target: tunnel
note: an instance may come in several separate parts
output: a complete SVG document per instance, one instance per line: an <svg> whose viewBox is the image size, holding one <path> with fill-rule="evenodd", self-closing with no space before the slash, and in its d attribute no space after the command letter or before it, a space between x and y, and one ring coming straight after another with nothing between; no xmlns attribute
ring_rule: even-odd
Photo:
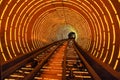
<svg viewBox="0 0 120 80"><path fill-rule="evenodd" d="M75 39L76 38L76 34L74 32L70 32L68 35L68 39Z"/></svg>
<svg viewBox="0 0 120 80"><path fill-rule="evenodd" d="M11 61L20 56L28 54L33 51L43 47L56 41L67 39L70 32L74 32L75 34L75 41L86 53L88 55L95 61L107 70L114 74L118 77L120 73L120 0L1 0L0 3L0 52L0 56L1 64L5 64L9 61Z"/></svg>

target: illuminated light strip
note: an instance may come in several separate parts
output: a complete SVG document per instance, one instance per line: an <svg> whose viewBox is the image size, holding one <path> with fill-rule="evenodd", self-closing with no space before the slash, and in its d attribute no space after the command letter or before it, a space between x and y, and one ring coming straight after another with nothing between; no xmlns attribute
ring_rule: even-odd
<svg viewBox="0 0 120 80"><path fill-rule="evenodd" d="M14 24L16 14L15 14L12 19L11 24L11 26L13 26L13 22Z"/></svg>
<svg viewBox="0 0 120 80"><path fill-rule="evenodd" d="M12 57L8 48L7 40L6 31L4 32L5 34L5 42L7 50L8 53L10 58L12 59Z"/></svg>
<svg viewBox="0 0 120 80"><path fill-rule="evenodd" d="M119 50L118 57L116 58L118 58L115 63L115 64L113 69L115 70L117 68L119 60L117 60L120 59L120 44L119 46Z"/></svg>
<svg viewBox="0 0 120 80"><path fill-rule="evenodd" d="M95 48L93 55L97 54L96 53L96 50Z"/></svg>
<svg viewBox="0 0 120 80"><path fill-rule="evenodd" d="M31 1L26 5L29 6L33 6L31 4L35 1L37 0L33 0ZM40 1L41 0L39 0L39 1ZM36 1L36 3L37 3L37 2Z"/></svg>
<svg viewBox="0 0 120 80"><path fill-rule="evenodd" d="M108 49L106 53L106 54L103 60L104 63L107 58L108 54Z"/></svg>
<svg viewBox="0 0 120 80"><path fill-rule="evenodd" d="M110 18L111 23L113 23L113 20L109 11L105 4L101 1L103 0L100 0L107 12ZM109 1L110 1L111 0L109 0Z"/></svg>
<svg viewBox="0 0 120 80"><path fill-rule="evenodd" d="M113 29L113 44L115 44L115 38L116 40L115 31L115 27L113 23L112 27Z"/></svg>
<svg viewBox="0 0 120 80"><path fill-rule="evenodd" d="M115 13L116 15L117 13L117 12L114 6L111 1L112 0L108 0L108 1L111 5Z"/></svg>
<svg viewBox="0 0 120 80"><path fill-rule="evenodd" d="M107 30L110 31L108 23L105 15L103 15L105 22L107 26Z"/></svg>
<svg viewBox="0 0 120 80"><path fill-rule="evenodd" d="M18 35L18 42L23 53L24 53L24 51L21 44L23 43L21 43L20 34L20 30L19 28ZM21 26L21 25L20 24L20 26Z"/></svg>
<svg viewBox="0 0 120 80"><path fill-rule="evenodd" d="M20 35L18 35L18 42L20 45L20 47L23 53L25 53L23 49L21 44Z"/></svg>
<svg viewBox="0 0 120 80"><path fill-rule="evenodd" d="M105 36L105 30L103 22L101 18L102 17L99 17L101 22L104 35ZM99 58L101 58L103 54L104 48L102 48L101 54ZM105 37L104 38L103 43L103 47L105 47ZM102 35L101 33L101 37L102 39Z"/></svg>
<svg viewBox="0 0 120 80"><path fill-rule="evenodd" d="M36 48L35 45L34 41L35 39L35 34L34 30L33 32L34 28L32 28L32 33L31 37L32 43L34 50ZM33 25L33 27L34 27L34 26Z"/></svg>
<svg viewBox="0 0 120 80"><path fill-rule="evenodd" d="M108 32L108 44L107 49L109 49L110 45L110 32Z"/></svg>
<svg viewBox="0 0 120 80"><path fill-rule="evenodd" d="M96 55L97 58L99 53L100 54L99 50Z"/></svg>
<svg viewBox="0 0 120 80"><path fill-rule="evenodd" d="M26 27L22 27L22 40L24 48L25 48L26 52L29 52L26 50L26 46L24 36L25 32L24 34L25 28ZM20 21L22 22L23 20ZM21 18L23 19L25 18Z"/></svg>
<svg viewBox="0 0 120 80"><path fill-rule="evenodd" d="M10 4L12 0L8 0L10 1L6 4Z"/></svg>
<svg viewBox="0 0 120 80"><path fill-rule="evenodd" d="M1 38L0 41L0 49L3 57L6 62L7 60L4 53L3 52L1 41Z"/></svg>
<svg viewBox="0 0 120 80"><path fill-rule="evenodd" d="M103 22L100 16L100 20L102 24L102 28L105 33L105 30Z"/></svg>
<svg viewBox="0 0 120 80"><path fill-rule="evenodd" d="M11 22L11 26L13 26L13 21L14 23L15 19L16 13L15 16L14 14ZM15 4L12 8L14 9L17 4Z"/></svg>
<svg viewBox="0 0 120 80"><path fill-rule="evenodd" d="M0 21L0 29L1 31L2 22L1 18Z"/></svg>
<svg viewBox="0 0 120 80"><path fill-rule="evenodd" d="M2 52L2 55L4 59L4 61L8 61L7 60L5 56L5 53Z"/></svg>
<svg viewBox="0 0 120 80"><path fill-rule="evenodd" d="M120 20L118 14L116 14L116 16L119 26L119 30L120 28Z"/></svg>
<svg viewBox="0 0 120 80"><path fill-rule="evenodd" d="M5 13L6 9L7 11L8 5L6 5L1 15L1 18L2 20Z"/></svg>
<svg viewBox="0 0 120 80"><path fill-rule="evenodd" d="M105 30L103 33L103 47L105 47Z"/></svg>
<svg viewBox="0 0 120 80"><path fill-rule="evenodd" d="M10 58L12 59L12 56L9 50L8 46L6 46L6 48Z"/></svg>
<svg viewBox="0 0 120 80"><path fill-rule="evenodd" d="M119 47L119 53L118 57L120 60L120 44Z"/></svg>
<svg viewBox="0 0 120 80"><path fill-rule="evenodd" d="M26 39L25 39L28 50L31 51L30 47L29 47L27 39L27 35L26 34Z"/></svg>
<svg viewBox="0 0 120 80"><path fill-rule="evenodd" d="M99 35L100 40L98 48L99 51L102 45L102 31L100 27L100 23L98 27L99 28L99 32L100 36Z"/></svg>
<svg viewBox="0 0 120 80"><path fill-rule="evenodd" d="M0 4L1 4L3 0L0 0Z"/></svg>
<svg viewBox="0 0 120 80"><path fill-rule="evenodd" d="M28 45L27 38L27 32L25 32L25 40L27 47L29 51L28 51L29 53L30 49Z"/></svg>
<svg viewBox="0 0 120 80"><path fill-rule="evenodd" d="M22 22L24 18L22 18L21 21L21 23L20 23L22 27L21 30L22 28L22 37L24 37L24 34L25 28L26 27L22 26ZM25 17L25 16L26 15L22 16Z"/></svg>
<svg viewBox="0 0 120 80"><path fill-rule="evenodd" d="M1 41L0 42L0 49L3 57L6 62L7 60L4 53L3 52Z"/></svg>
<svg viewBox="0 0 120 80"><path fill-rule="evenodd" d="M34 34L33 29L32 27L32 31L31 38L33 47L35 50L35 46L33 41L34 39ZM33 27L34 27L34 26L33 25Z"/></svg>
<svg viewBox="0 0 120 80"><path fill-rule="evenodd" d="M14 38L16 42L16 27L14 30Z"/></svg>
<svg viewBox="0 0 120 80"><path fill-rule="evenodd" d="M10 27L10 42L12 50L14 54L14 56L16 56L12 43L12 27Z"/></svg>
<svg viewBox="0 0 120 80"><path fill-rule="evenodd" d="M98 32L97 25L95 25L95 29L97 33L96 38L96 48L95 46L96 50L98 46ZM98 24L98 21L94 13L93 15L95 18ZM100 26L99 23L98 26ZM96 23L96 22L95 21L95 23Z"/></svg>
<svg viewBox="0 0 120 80"><path fill-rule="evenodd" d="M20 54L20 51L17 44L17 41L15 41L15 44L18 51Z"/></svg>
<svg viewBox="0 0 120 80"><path fill-rule="evenodd" d="M99 58L103 58L102 57L104 51L104 48L102 48L101 54Z"/></svg>
<svg viewBox="0 0 120 80"><path fill-rule="evenodd" d="M23 44L25 50L26 49L25 42L24 43L24 38L22 36L22 40ZM25 54L25 53L24 52L24 54Z"/></svg>
<svg viewBox="0 0 120 80"><path fill-rule="evenodd" d="M1 41L1 38L0 41L0 48L2 55L4 59L4 61L8 61L7 60L4 53L3 52ZM0 18L0 30L1 28L1 24L2 20Z"/></svg>
<svg viewBox="0 0 120 80"><path fill-rule="evenodd" d="M20 51L17 44L16 39L16 29L15 27L14 34L15 44L18 51L20 54Z"/></svg>
<svg viewBox="0 0 120 80"><path fill-rule="evenodd" d="M27 46L29 50L29 52L32 50L30 49L27 41Z"/></svg>
<svg viewBox="0 0 120 80"><path fill-rule="evenodd" d="M98 45L98 40L99 42L98 38L98 34L97 33L96 40L96 44L95 48L97 49Z"/></svg>
<svg viewBox="0 0 120 80"><path fill-rule="evenodd" d="M23 36L22 35L22 40L24 48L26 51L27 53L28 51L26 49L25 40ZM23 32L22 31L22 33L23 33ZM25 53L24 52L24 54L25 54Z"/></svg>
<svg viewBox="0 0 120 80"><path fill-rule="evenodd" d="M34 44L35 42L35 46L37 49L37 39L35 34L35 38L34 42L35 40Z"/></svg>
<svg viewBox="0 0 120 80"><path fill-rule="evenodd" d="M27 46L27 48L30 52L30 49L27 43L27 37L26 33L27 27L25 29L25 42ZM24 23L24 27L26 25L28 17L27 18ZM27 50L27 52L28 52L28 51Z"/></svg>
<svg viewBox="0 0 120 80"><path fill-rule="evenodd" d="M36 31L35 29L36 34L37 42L36 40L37 48L39 47L38 43L39 45L39 38L38 33L39 35L39 29L37 28L40 28L36 26ZM37 24L36 23L36 25L37 25ZM46 25L47 25L47 24L46 23ZM47 30L46 29L46 31L47 31Z"/></svg>
<svg viewBox="0 0 120 80"><path fill-rule="evenodd" d="M113 68L115 71L116 69L119 61L118 60L118 59L117 59Z"/></svg>
<svg viewBox="0 0 120 80"><path fill-rule="evenodd" d="M17 0L17 3L21 1L19 0Z"/></svg>
<svg viewBox="0 0 120 80"><path fill-rule="evenodd" d="M10 27L10 40L12 40L12 27Z"/></svg>
<svg viewBox="0 0 120 80"><path fill-rule="evenodd" d="M98 38L99 36L97 34L97 39L96 46L98 46L98 40L99 42ZM97 57L99 53L97 51L96 57ZM100 42L101 42L101 41L100 40ZM100 46L100 45L99 44L99 46Z"/></svg>
<svg viewBox="0 0 120 80"><path fill-rule="evenodd" d="M35 26L33 30L34 30L34 36L35 38L34 39L36 40L36 35L35 37L36 33L36 26L34 25L32 26ZM34 46L35 45L36 48L37 46L36 47L36 42L35 40ZM41 31L40 30L40 32L41 32Z"/></svg>
<svg viewBox="0 0 120 80"><path fill-rule="evenodd" d="M5 31L7 31L8 23L9 18L8 16L5 24Z"/></svg>
<svg viewBox="0 0 120 80"><path fill-rule="evenodd" d="M109 61L108 64L110 64L113 59L113 57L115 49L115 45L113 45L112 49L112 53Z"/></svg>
<svg viewBox="0 0 120 80"><path fill-rule="evenodd" d="M13 46L12 41L10 41L11 46L14 56L17 56L15 53Z"/></svg>

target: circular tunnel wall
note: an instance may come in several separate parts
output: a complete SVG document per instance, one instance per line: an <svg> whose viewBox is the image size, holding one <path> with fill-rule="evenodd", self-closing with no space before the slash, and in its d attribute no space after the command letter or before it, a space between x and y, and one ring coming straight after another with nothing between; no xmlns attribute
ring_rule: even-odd
<svg viewBox="0 0 120 80"><path fill-rule="evenodd" d="M95 58L108 65L114 70L118 72L120 71L120 35L119 37L120 31L120 12L119 8L120 4L119 0L61 0L30 0L1 0L0 3L1 12L0 13L0 44L0 50L1 54L0 55L2 62L3 63L4 63L17 57L21 55L30 53L32 51L59 40L68 38L68 33L71 32L75 32L76 34L76 42L80 45L83 50L95 57Z"/></svg>

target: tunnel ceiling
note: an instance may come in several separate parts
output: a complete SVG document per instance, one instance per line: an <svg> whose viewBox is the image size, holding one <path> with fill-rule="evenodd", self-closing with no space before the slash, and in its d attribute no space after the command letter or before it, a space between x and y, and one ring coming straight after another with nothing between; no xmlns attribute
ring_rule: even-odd
<svg viewBox="0 0 120 80"><path fill-rule="evenodd" d="M0 41L1 59L3 63L14 58L23 54L29 53L32 51L56 41L63 39L67 39L68 37L68 33L71 32L75 32L76 36L76 40L77 42L81 47L83 49L89 54L93 55L94 57L98 59L103 63L107 64L108 65L113 69L118 72L120 71L120 40L120 8L119 10L120 4L120 0L1 0L0 3L0 32L0 36L1 40Z"/></svg>

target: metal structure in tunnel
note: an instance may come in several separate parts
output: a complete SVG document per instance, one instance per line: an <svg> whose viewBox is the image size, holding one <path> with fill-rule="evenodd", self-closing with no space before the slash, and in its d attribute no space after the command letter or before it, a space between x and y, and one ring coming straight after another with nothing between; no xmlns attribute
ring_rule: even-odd
<svg viewBox="0 0 120 80"><path fill-rule="evenodd" d="M120 31L120 9L119 11L120 1L118 0L1 0L0 3L0 9L1 7L0 16L0 56L2 64L3 64L21 55L23 55L42 47L55 41L67 38L67 34L72 31L72 30L76 32L76 41L86 53L90 55L91 57L105 68L107 68L117 74L120 74L120 35L119 37Z"/></svg>

